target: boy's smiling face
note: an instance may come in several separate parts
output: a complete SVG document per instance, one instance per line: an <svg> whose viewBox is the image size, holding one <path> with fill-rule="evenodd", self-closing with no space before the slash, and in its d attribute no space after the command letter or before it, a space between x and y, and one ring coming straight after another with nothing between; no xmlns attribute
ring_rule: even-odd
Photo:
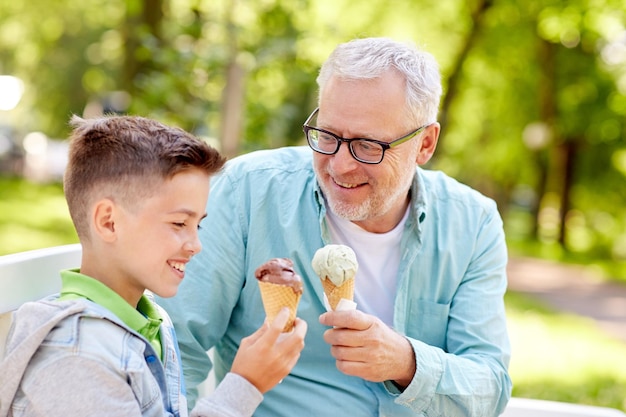
<svg viewBox="0 0 626 417"><path fill-rule="evenodd" d="M106 272L97 277L135 307L145 288L162 297L173 297L183 279L186 265L193 255L201 251L201 244L198 238L199 223L206 214L206 206L209 190L209 176L199 169L193 168L179 173L157 186L152 196L141 201L128 209L112 202L110 209L112 222L105 228L107 236L108 265L100 265L99 269L105 268Z"/></svg>

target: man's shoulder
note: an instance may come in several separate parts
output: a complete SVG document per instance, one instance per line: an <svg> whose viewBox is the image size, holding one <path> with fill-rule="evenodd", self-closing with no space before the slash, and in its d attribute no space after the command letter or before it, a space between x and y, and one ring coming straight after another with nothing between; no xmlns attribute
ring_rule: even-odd
<svg viewBox="0 0 626 417"><path fill-rule="evenodd" d="M314 175L312 164L311 149L304 147L285 147L276 149L256 151L236 157L228 162L223 172L216 179L214 183L216 189L220 187L221 179L224 179L233 186L243 186L245 191L262 191L271 184L281 183L285 186L288 182L291 186L300 188L309 184Z"/></svg>
<svg viewBox="0 0 626 417"><path fill-rule="evenodd" d="M466 184L465 184L441 171L435 170L431 170L419 169L419 174L430 199L450 201L457 201L466 204L478 205L482 207L491 206L496 203L492 199L479 191Z"/></svg>
<svg viewBox="0 0 626 417"><path fill-rule="evenodd" d="M300 146L286 147L272 149L255 151L235 157L227 163L226 169L228 172L235 171L249 171L271 169L306 169L311 167L312 156L311 151L308 147Z"/></svg>

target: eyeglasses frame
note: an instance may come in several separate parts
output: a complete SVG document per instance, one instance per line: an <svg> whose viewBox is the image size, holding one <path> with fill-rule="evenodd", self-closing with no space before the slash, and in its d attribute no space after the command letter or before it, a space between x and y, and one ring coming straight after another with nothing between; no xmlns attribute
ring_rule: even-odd
<svg viewBox="0 0 626 417"><path fill-rule="evenodd" d="M376 164L380 164L384 160L385 151L408 141L416 136L427 127L431 124L430 123L422 126L404 136L389 142L385 142L373 139L363 138L343 138L327 130L312 126L308 124L319 111L319 107L317 107L309 116L303 124L303 129L307 142L312 149L320 154L329 155L334 155L339 151L342 142L347 143L350 152L354 159L362 163L375 165ZM374 143L380 145L382 148L381 160L377 162L366 161L361 159L356 156L352 148L351 142L355 141L364 141ZM333 137L337 140L337 146L334 152L326 152L313 148L310 142L308 132L309 130L313 130L325 133Z"/></svg>

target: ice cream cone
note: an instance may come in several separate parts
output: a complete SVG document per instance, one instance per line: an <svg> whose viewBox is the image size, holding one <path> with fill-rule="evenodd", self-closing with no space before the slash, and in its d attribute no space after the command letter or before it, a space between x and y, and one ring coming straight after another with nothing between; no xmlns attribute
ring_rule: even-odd
<svg viewBox="0 0 626 417"><path fill-rule="evenodd" d="M330 306L332 310L336 310L338 304L341 299L345 299L353 301L354 291L354 278L349 279L344 282L339 286L337 286L326 276L325 279L321 280L324 290Z"/></svg>
<svg viewBox="0 0 626 417"><path fill-rule="evenodd" d="M267 318L271 323L283 307L288 307L290 311L289 319L284 328L283 327L283 332L288 332L292 330L296 316L297 309L302 293L296 293L292 287L268 282L259 281L258 280L262 299Z"/></svg>

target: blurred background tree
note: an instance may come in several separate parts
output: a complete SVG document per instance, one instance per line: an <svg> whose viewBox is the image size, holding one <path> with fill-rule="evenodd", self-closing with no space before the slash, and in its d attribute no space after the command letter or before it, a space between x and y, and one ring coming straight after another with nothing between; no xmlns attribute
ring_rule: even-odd
<svg viewBox="0 0 626 417"><path fill-rule="evenodd" d="M25 92L16 109L0 112L0 123L9 127L20 145L31 131L43 132L49 138L65 138L68 133L67 120L72 113L88 116L109 112L141 114L180 126L210 140L230 156L262 148L303 144L301 124L316 104L318 68L337 43L357 37L384 36L413 41L435 55L442 68L445 89L439 118L443 126L439 149L430 167L443 170L495 199L504 217L511 247L524 253L603 264L611 275L626 277L626 139L626 2L622 0L473 0L466 2L443 0L436 2L409 0L359 2L355 0L90 0L28 1L0 0L0 73L21 78Z"/></svg>

